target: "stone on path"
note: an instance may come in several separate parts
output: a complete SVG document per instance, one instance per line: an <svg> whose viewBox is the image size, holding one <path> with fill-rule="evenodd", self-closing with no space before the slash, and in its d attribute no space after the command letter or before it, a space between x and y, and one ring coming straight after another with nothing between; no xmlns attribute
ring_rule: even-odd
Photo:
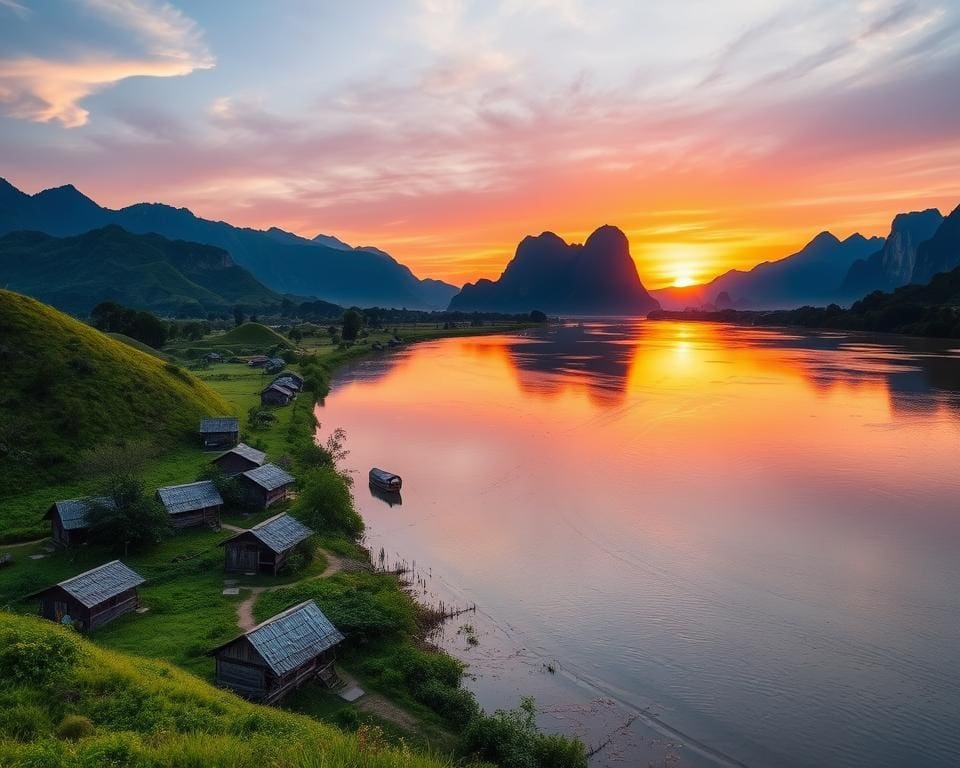
<svg viewBox="0 0 960 768"><path fill-rule="evenodd" d="M222 593L224 595L232 596L239 595L240 591L239 587L235 586L225 587Z"/></svg>
<svg viewBox="0 0 960 768"><path fill-rule="evenodd" d="M47 557L47 555L45 554L34 554L29 556L29 559L33 560L37 560L42 559Z"/></svg>
<svg viewBox="0 0 960 768"><path fill-rule="evenodd" d="M365 695L365 691L356 685L353 685L341 691L338 695L347 702L353 702Z"/></svg>
<svg viewBox="0 0 960 768"><path fill-rule="evenodd" d="M134 610L138 614L144 614L150 610L149 607L140 607Z"/></svg>

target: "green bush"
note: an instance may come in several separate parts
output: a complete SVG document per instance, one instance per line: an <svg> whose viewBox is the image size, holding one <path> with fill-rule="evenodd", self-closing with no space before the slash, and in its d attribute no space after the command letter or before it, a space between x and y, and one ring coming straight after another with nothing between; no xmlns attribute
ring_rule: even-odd
<svg viewBox="0 0 960 768"><path fill-rule="evenodd" d="M355 539L363 530L363 521L355 508L349 478L329 466L319 466L308 470L302 475L299 496L294 508L298 517L317 532L325 534L334 533L341 533Z"/></svg>
<svg viewBox="0 0 960 768"><path fill-rule="evenodd" d="M59 738L74 741L91 735L94 731L93 723L87 717L80 715L66 715L56 729L56 734Z"/></svg>
<svg viewBox="0 0 960 768"><path fill-rule="evenodd" d="M535 722L536 710L533 698L524 697L516 710L498 710L492 715L481 714L471 720L463 732L462 747L465 752L504 768L587 768L587 756L584 744L579 740L558 735L547 735L540 732Z"/></svg>
<svg viewBox="0 0 960 768"><path fill-rule="evenodd" d="M61 629L51 632L45 627L21 625L16 627L0 627L0 679L6 684L24 684L36 686L48 686L61 681L69 672L79 653L79 645L76 638L69 634L69 630Z"/></svg>
<svg viewBox="0 0 960 768"><path fill-rule="evenodd" d="M534 746L534 754L539 768L575 768L588 765L585 745L582 741L555 734L539 734Z"/></svg>
<svg viewBox="0 0 960 768"><path fill-rule="evenodd" d="M352 707L348 707L341 710L336 713L335 718L337 724L345 730L350 731L356 731L360 724L360 717L358 711Z"/></svg>

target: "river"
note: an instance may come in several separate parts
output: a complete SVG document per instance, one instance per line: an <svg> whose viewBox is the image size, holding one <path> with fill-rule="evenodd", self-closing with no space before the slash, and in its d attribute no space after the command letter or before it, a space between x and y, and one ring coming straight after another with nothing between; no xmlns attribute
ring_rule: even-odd
<svg viewBox="0 0 960 768"><path fill-rule="evenodd" d="M520 695L535 695L544 727L576 733L600 750L590 764L598 767L635 765L920 768L960 765L960 472L960 349L935 341L674 322L605 320L505 335L440 340L362 360L338 372L332 392L318 412L321 436L343 426L370 549L411 565L422 599L477 609L451 621L439 643L471 665L469 684L486 708L515 706ZM370 492L365 476L372 465L403 476L402 504L392 506Z"/></svg>

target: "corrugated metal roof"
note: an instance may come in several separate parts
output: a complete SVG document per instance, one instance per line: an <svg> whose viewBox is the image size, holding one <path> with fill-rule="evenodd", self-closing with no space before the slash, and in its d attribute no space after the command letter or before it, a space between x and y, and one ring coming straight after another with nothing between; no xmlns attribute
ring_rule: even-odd
<svg viewBox="0 0 960 768"><path fill-rule="evenodd" d="M345 639L319 608L313 600L308 600L277 615L248 631L245 635L275 674L282 675L294 669L341 642Z"/></svg>
<svg viewBox="0 0 960 768"><path fill-rule="evenodd" d="M143 584L145 579L119 561L115 560L61 582L58 585L85 606L91 608L125 591Z"/></svg>
<svg viewBox="0 0 960 768"><path fill-rule="evenodd" d="M280 384L273 383L275 384L271 384L263 390L263 393L273 390L281 393L290 398L292 398L295 394L294 390L293 390Z"/></svg>
<svg viewBox="0 0 960 768"><path fill-rule="evenodd" d="M242 475L261 487L268 491L274 490L285 485L295 483L295 478L284 470L273 464L266 464L260 467L248 470Z"/></svg>
<svg viewBox="0 0 960 768"><path fill-rule="evenodd" d="M235 454L240 456L259 465L263 465L266 460L266 453L258 450L246 444L241 442L222 455Z"/></svg>
<svg viewBox="0 0 960 768"><path fill-rule="evenodd" d="M275 552L279 553L289 549L312 535L313 531L304 525L295 518L284 512L260 523L248 531Z"/></svg>
<svg viewBox="0 0 960 768"><path fill-rule="evenodd" d="M161 501L169 514L176 514L198 510L223 504L222 497L212 481L206 480L192 483L161 488L157 492Z"/></svg>
<svg viewBox="0 0 960 768"><path fill-rule="evenodd" d="M219 417L217 418L205 418L200 421L200 434L227 432L239 432L239 418Z"/></svg>
<svg viewBox="0 0 960 768"><path fill-rule="evenodd" d="M295 379L286 375L284 375L272 382L271 386L276 387L283 387L292 391L299 391L301 387L301 383Z"/></svg>
<svg viewBox="0 0 960 768"><path fill-rule="evenodd" d="M88 527L87 513L92 505L113 506L113 501L108 497L89 497L91 498L63 500L54 503L65 530L81 530Z"/></svg>

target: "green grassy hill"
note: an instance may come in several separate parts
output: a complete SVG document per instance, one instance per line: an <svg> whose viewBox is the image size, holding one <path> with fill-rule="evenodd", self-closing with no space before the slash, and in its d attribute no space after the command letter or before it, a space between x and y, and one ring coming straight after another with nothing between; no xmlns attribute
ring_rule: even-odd
<svg viewBox="0 0 960 768"><path fill-rule="evenodd" d="M132 234L114 225L72 237L58 238L38 232L14 232L0 238L0 284L37 298L64 311L86 316L99 302L110 300L125 306L184 317L204 317L209 312L225 312L236 306L257 309L280 305L282 298L258 281L246 270L234 263L226 251L212 246L169 239L153 234Z"/></svg>
<svg viewBox="0 0 960 768"><path fill-rule="evenodd" d="M440 768L453 765L450 761L388 746L370 733L351 735L307 717L248 703L169 664L104 650L72 632L40 619L0 612L0 739L0 765L98 768L102 766L141 768L220 766L235 768Z"/></svg>
<svg viewBox="0 0 960 768"><path fill-rule="evenodd" d="M201 416L232 413L230 405L212 389L178 367L133 348L35 300L16 293L0 290L0 471L4 476L3 496L12 495L51 481L72 477L77 473L83 450L102 443L118 444L130 440L147 440L159 449L193 440Z"/></svg>
<svg viewBox="0 0 960 768"><path fill-rule="evenodd" d="M285 349L292 348L292 344L288 339L264 325L254 322L247 322L223 334L212 335L200 340L179 343L170 347L210 350L222 350L236 353L247 352L254 352L264 354L270 349L278 346Z"/></svg>

